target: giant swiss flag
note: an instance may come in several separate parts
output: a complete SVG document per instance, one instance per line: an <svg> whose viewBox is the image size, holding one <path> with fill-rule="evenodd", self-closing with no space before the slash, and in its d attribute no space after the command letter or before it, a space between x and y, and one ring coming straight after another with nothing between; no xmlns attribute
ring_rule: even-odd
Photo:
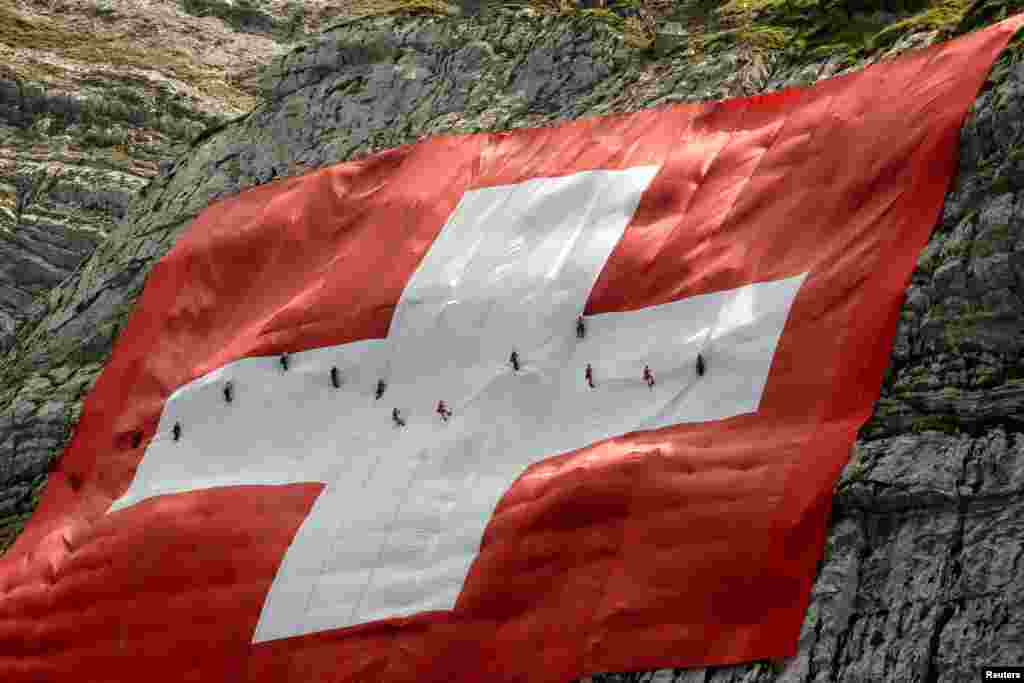
<svg viewBox="0 0 1024 683"><path fill-rule="evenodd" d="M578 121L553 128L439 138L247 191L209 207L153 270L30 524L0 563L0 681L519 681L560 683L593 672L731 663L793 654L825 532L833 485L880 388L906 283L938 215L954 166L959 127L992 62L1023 20L1017 17L975 34L817 85L758 97Z"/></svg>

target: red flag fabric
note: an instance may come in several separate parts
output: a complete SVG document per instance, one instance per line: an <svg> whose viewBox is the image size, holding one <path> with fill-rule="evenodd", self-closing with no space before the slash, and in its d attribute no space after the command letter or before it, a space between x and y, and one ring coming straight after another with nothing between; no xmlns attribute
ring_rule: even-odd
<svg viewBox="0 0 1024 683"><path fill-rule="evenodd" d="M551 128L439 138L259 187L211 205L154 269L26 530L0 563L0 679L7 681L451 681L563 681L596 672L726 664L794 654L824 536L833 485L879 391L908 278L938 216L955 164L959 127L995 57L1024 20L1018 16L976 33L804 89L574 122Z"/></svg>

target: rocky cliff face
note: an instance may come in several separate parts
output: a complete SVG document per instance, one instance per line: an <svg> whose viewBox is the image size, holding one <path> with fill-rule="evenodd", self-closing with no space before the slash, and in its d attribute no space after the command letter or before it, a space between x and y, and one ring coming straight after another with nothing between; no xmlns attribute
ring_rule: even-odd
<svg viewBox="0 0 1024 683"><path fill-rule="evenodd" d="M325 0L249 2L245 0L0 0L0 353L10 348L15 324L25 319L32 300L65 279L117 226L133 196L167 163L179 156L202 130L249 111L258 100L256 81L263 66L340 12Z"/></svg>
<svg viewBox="0 0 1024 683"><path fill-rule="evenodd" d="M272 179L444 132L493 131L650 107L669 102L724 98L809 83L984 24L1024 8L999 0L860 7L850 3L685 3L641 15L658 33L653 43L634 37L619 15L535 3L539 11L466 1L443 17L432 11L327 22L326 3L194 0L109 3L79 0L29 0L14 8L0 4L0 201L0 548L17 533L34 508L51 460L60 451L150 269L210 201ZM736 667L594 676L602 681L942 681L976 680L980 665L1024 663L1024 221L1024 39L1016 38L995 67L962 132L960 170L909 289L885 386L836 492L833 525L796 658ZM154 24L165 32L151 49L184 46L175 70L131 61ZM101 64L88 40L73 41L75 12L111 29L106 52L127 51ZM122 83L143 99L100 121L83 122L89 92L106 107ZM219 58L231 75L219 91L200 76ZM111 147L87 142L103 129L118 139ZM45 46L23 44L34 30L51 36ZM69 98L37 87L44 84L79 90ZM403 0L406 4L437 9L440 3Z"/></svg>

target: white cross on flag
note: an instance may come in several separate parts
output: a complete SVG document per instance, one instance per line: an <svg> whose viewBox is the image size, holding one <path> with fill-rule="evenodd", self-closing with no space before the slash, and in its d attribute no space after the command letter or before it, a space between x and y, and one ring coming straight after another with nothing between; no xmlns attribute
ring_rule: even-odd
<svg viewBox="0 0 1024 683"><path fill-rule="evenodd" d="M0 681L489 681L563 682L596 672L734 663L793 654L824 536L833 485L877 396L908 277L936 219L953 169L959 125L995 57L1022 21L1018 17L984 31L819 85L751 98L585 120L550 128L434 139L247 191L209 207L155 267L28 528L0 565Z"/></svg>

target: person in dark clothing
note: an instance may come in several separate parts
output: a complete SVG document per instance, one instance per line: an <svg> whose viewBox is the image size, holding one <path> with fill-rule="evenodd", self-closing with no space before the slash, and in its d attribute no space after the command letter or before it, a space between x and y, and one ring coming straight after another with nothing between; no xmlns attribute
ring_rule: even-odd
<svg viewBox="0 0 1024 683"><path fill-rule="evenodd" d="M698 376L703 376L706 368L704 360L702 355L698 354L696 365L696 368Z"/></svg>
<svg viewBox="0 0 1024 683"><path fill-rule="evenodd" d="M394 422L397 427L404 427L406 424L404 420L401 417L398 409L394 407L393 411L392 416Z"/></svg>
<svg viewBox="0 0 1024 683"><path fill-rule="evenodd" d="M444 401L442 400L438 402L437 411L440 416L446 423L452 414L448 409Z"/></svg>
<svg viewBox="0 0 1024 683"><path fill-rule="evenodd" d="M576 324L576 335L578 339L583 339L585 335L585 325L584 321L583 316L578 316Z"/></svg>
<svg viewBox="0 0 1024 683"><path fill-rule="evenodd" d="M654 378L653 374L650 369L646 364L643 371L643 378L647 383L649 387L653 389L654 383Z"/></svg>
<svg viewBox="0 0 1024 683"><path fill-rule="evenodd" d="M513 351L510 357L510 362L513 368L517 373L520 368L520 364L518 354L517 352Z"/></svg>
<svg viewBox="0 0 1024 683"><path fill-rule="evenodd" d="M594 388L595 386L593 380L593 372L591 364L588 363L586 367L585 374L585 378L590 388Z"/></svg>
<svg viewBox="0 0 1024 683"><path fill-rule="evenodd" d="M386 386L384 380L379 380L377 385L376 392L376 399L379 400L382 396L385 390Z"/></svg>

